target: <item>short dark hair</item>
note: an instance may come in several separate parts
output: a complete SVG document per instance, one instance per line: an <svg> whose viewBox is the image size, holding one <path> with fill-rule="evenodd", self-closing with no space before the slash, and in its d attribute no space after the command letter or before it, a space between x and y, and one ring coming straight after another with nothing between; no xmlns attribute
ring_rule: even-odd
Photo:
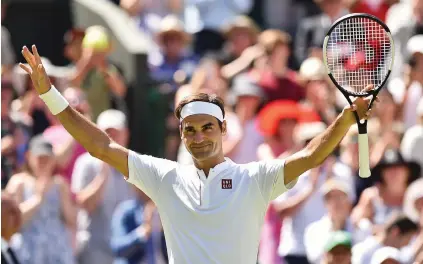
<svg viewBox="0 0 423 264"><path fill-rule="evenodd" d="M419 228L418 224L414 222L405 215L406 214L400 213L394 213L388 220L386 224L385 225L385 229L387 233L388 233L395 228L399 228L398 229L401 235L407 234L411 232L417 232Z"/></svg>
<svg viewBox="0 0 423 264"><path fill-rule="evenodd" d="M217 105L221 110L224 118L225 117L224 102L221 98L214 94L198 93L199 94L194 94L186 97L179 103L174 112L175 115L178 120L181 118L181 112L183 107L188 104L195 101L208 102ZM220 119L219 121L219 125L221 125Z"/></svg>

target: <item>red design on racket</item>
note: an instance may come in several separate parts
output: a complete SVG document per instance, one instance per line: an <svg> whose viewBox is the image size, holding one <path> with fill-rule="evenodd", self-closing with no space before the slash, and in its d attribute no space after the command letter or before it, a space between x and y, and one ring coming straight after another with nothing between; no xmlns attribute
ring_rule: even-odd
<svg viewBox="0 0 423 264"><path fill-rule="evenodd" d="M327 69L328 75L334 84L345 97L351 106L353 101L350 97L372 97L369 106L370 109L379 92L384 86L390 75L394 60L394 43L389 28L381 21L377 18L368 14L357 13L344 16L337 20L329 30L325 38L323 46L323 58ZM370 177L369 155L369 151L367 131L367 120L361 120L356 112L355 113L359 134L359 176L365 178ZM364 88L369 85L373 85L374 89L370 91L365 91Z"/></svg>

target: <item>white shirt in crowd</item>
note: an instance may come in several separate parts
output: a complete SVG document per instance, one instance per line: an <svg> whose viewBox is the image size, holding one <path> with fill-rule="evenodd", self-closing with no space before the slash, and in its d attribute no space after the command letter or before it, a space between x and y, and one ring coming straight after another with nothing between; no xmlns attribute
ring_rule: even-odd
<svg viewBox="0 0 423 264"><path fill-rule="evenodd" d="M332 223L327 214L319 220L315 222L310 224L306 229L305 234L304 241L307 257L310 263L321 263L322 258L324 254L324 247L329 237L332 230ZM353 237L353 244L359 243L369 236L370 234L369 232L365 231L355 228L350 219L348 217L344 231L349 232Z"/></svg>
<svg viewBox="0 0 423 264"><path fill-rule="evenodd" d="M9 245L7 241L5 239L1 238L1 247L2 255L8 263L14 263L12 257L8 251L9 249Z"/></svg>
<svg viewBox="0 0 423 264"><path fill-rule="evenodd" d="M245 164L237 164L228 159L224 162L211 169L207 178L202 170L197 169L194 165L182 165L172 161L138 154L130 150L128 158L129 177L128 181L146 193L157 205L162 222L167 242L169 259L170 263L224 263L231 264L236 263L251 264L256 263L259 243L259 237L265 214L269 201L280 195L296 182L291 183L287 188L284 184L284 161L278 160Z"/></svg>
<svg viewBox="0 0 423 264"><path fill-rule="evenodd" d="M372 258L375 252L379 249L386 246L373 236L371 236L366 239L360 243L356 244L352 249L352 264L367 264L371 263ZM402 263L411 263L412 255L412 251L411 247L412 243L408 244L410 245L404 247L400 249L401 253L401 257Z"/></svg>
<svg viewBox="0 0 423 264"><path fill-rule="evenodd" d="M306 256L306 250L304 244L304 236L306 227L310 224L321 219L326 212L322 193L319 190L328 177L328 176L325 172L325 175L320 175L318 181L316 190L296 213L294 216L285 218L282 226L281 235L281 242L278 249L278 254L283 257L291 255L300 256ZM286 200L302 192L307 188L310 188L309 171L299 177L298 183L291 189L276 199L276 202ZM336 162L332 169L332 174L335 178L347 183L350 186L354 186L353 180L353 176L349 167L340 162Z"/></svg>

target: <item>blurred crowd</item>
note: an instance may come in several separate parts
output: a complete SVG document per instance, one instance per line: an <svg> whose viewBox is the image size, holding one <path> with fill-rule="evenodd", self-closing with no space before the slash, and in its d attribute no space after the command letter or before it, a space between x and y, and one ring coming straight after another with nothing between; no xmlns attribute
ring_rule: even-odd
<svg viewBox="0 0 423 264"><path fill-rule="evenodd" d="M191 156L180 141L178 120L172 114L175 105L186 96L198 92L213 93L224 99L226 106L227 133L223 145L225 155L237 163L286 157L301 149L314 137L326 129L348 103L328 78L322 58L322 45L325 34L335 20L349 13L363 12L375 15L390 27L396 48L394 69L368 124L372 177L364 179L358 176L358 160L357 127L353 126L335 152L319 167L304 173L295 186L270 204L264 221L257 262L263 264L340 264L423 263L423 0L153 0L110 0L130 16L139 27L155 44L148 52L149 76L172 98L165 104L167 115L164 157L186 164L192 163ZM112 264L167 263L166 243L156 208L146 195L126 182L118 171L93 157L65 130L37 96L27 75L17 65L17 52L22 47L13 47L8 29L2 25L1 38L1 139L2 243L7 240L21 264ZM53 83L76 110L94 122L119 144L127 147L130 137L138 137L129 130L125 99L128 89L122 71L109 57L113 50L109 31L94 25L88 28L73 28L64 35L64 54L71 64L64 66L53 65L48 58L43 58L43 63ZM253 14L253 3L262 13L259 23ZM2 17L7 16L8 1L2 1ZM107 38L91 38L94 31Z"/></svg>

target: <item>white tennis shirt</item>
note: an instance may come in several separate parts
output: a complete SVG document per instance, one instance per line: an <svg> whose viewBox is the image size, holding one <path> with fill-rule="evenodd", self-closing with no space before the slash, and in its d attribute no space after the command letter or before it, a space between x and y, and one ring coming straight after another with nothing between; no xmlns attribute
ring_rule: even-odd
<svg viewBox="0 0 423 264"><path fill-rule="evenodd" d="M226 158L224 162L211 169L207 178L202 170L198 170L194 165L182 165L172 161L138 154L130 150L128 160L129 176L128 181L143 191L154 201L158 208L165 233L169 258L169 263L183 264L187 263L252 264L256 264L259 242L259 237L269 201L277 197L295 184L295 181L285 188L284 181L284 160L277 160L256 162L245 164L237 164Z"/></svg>

